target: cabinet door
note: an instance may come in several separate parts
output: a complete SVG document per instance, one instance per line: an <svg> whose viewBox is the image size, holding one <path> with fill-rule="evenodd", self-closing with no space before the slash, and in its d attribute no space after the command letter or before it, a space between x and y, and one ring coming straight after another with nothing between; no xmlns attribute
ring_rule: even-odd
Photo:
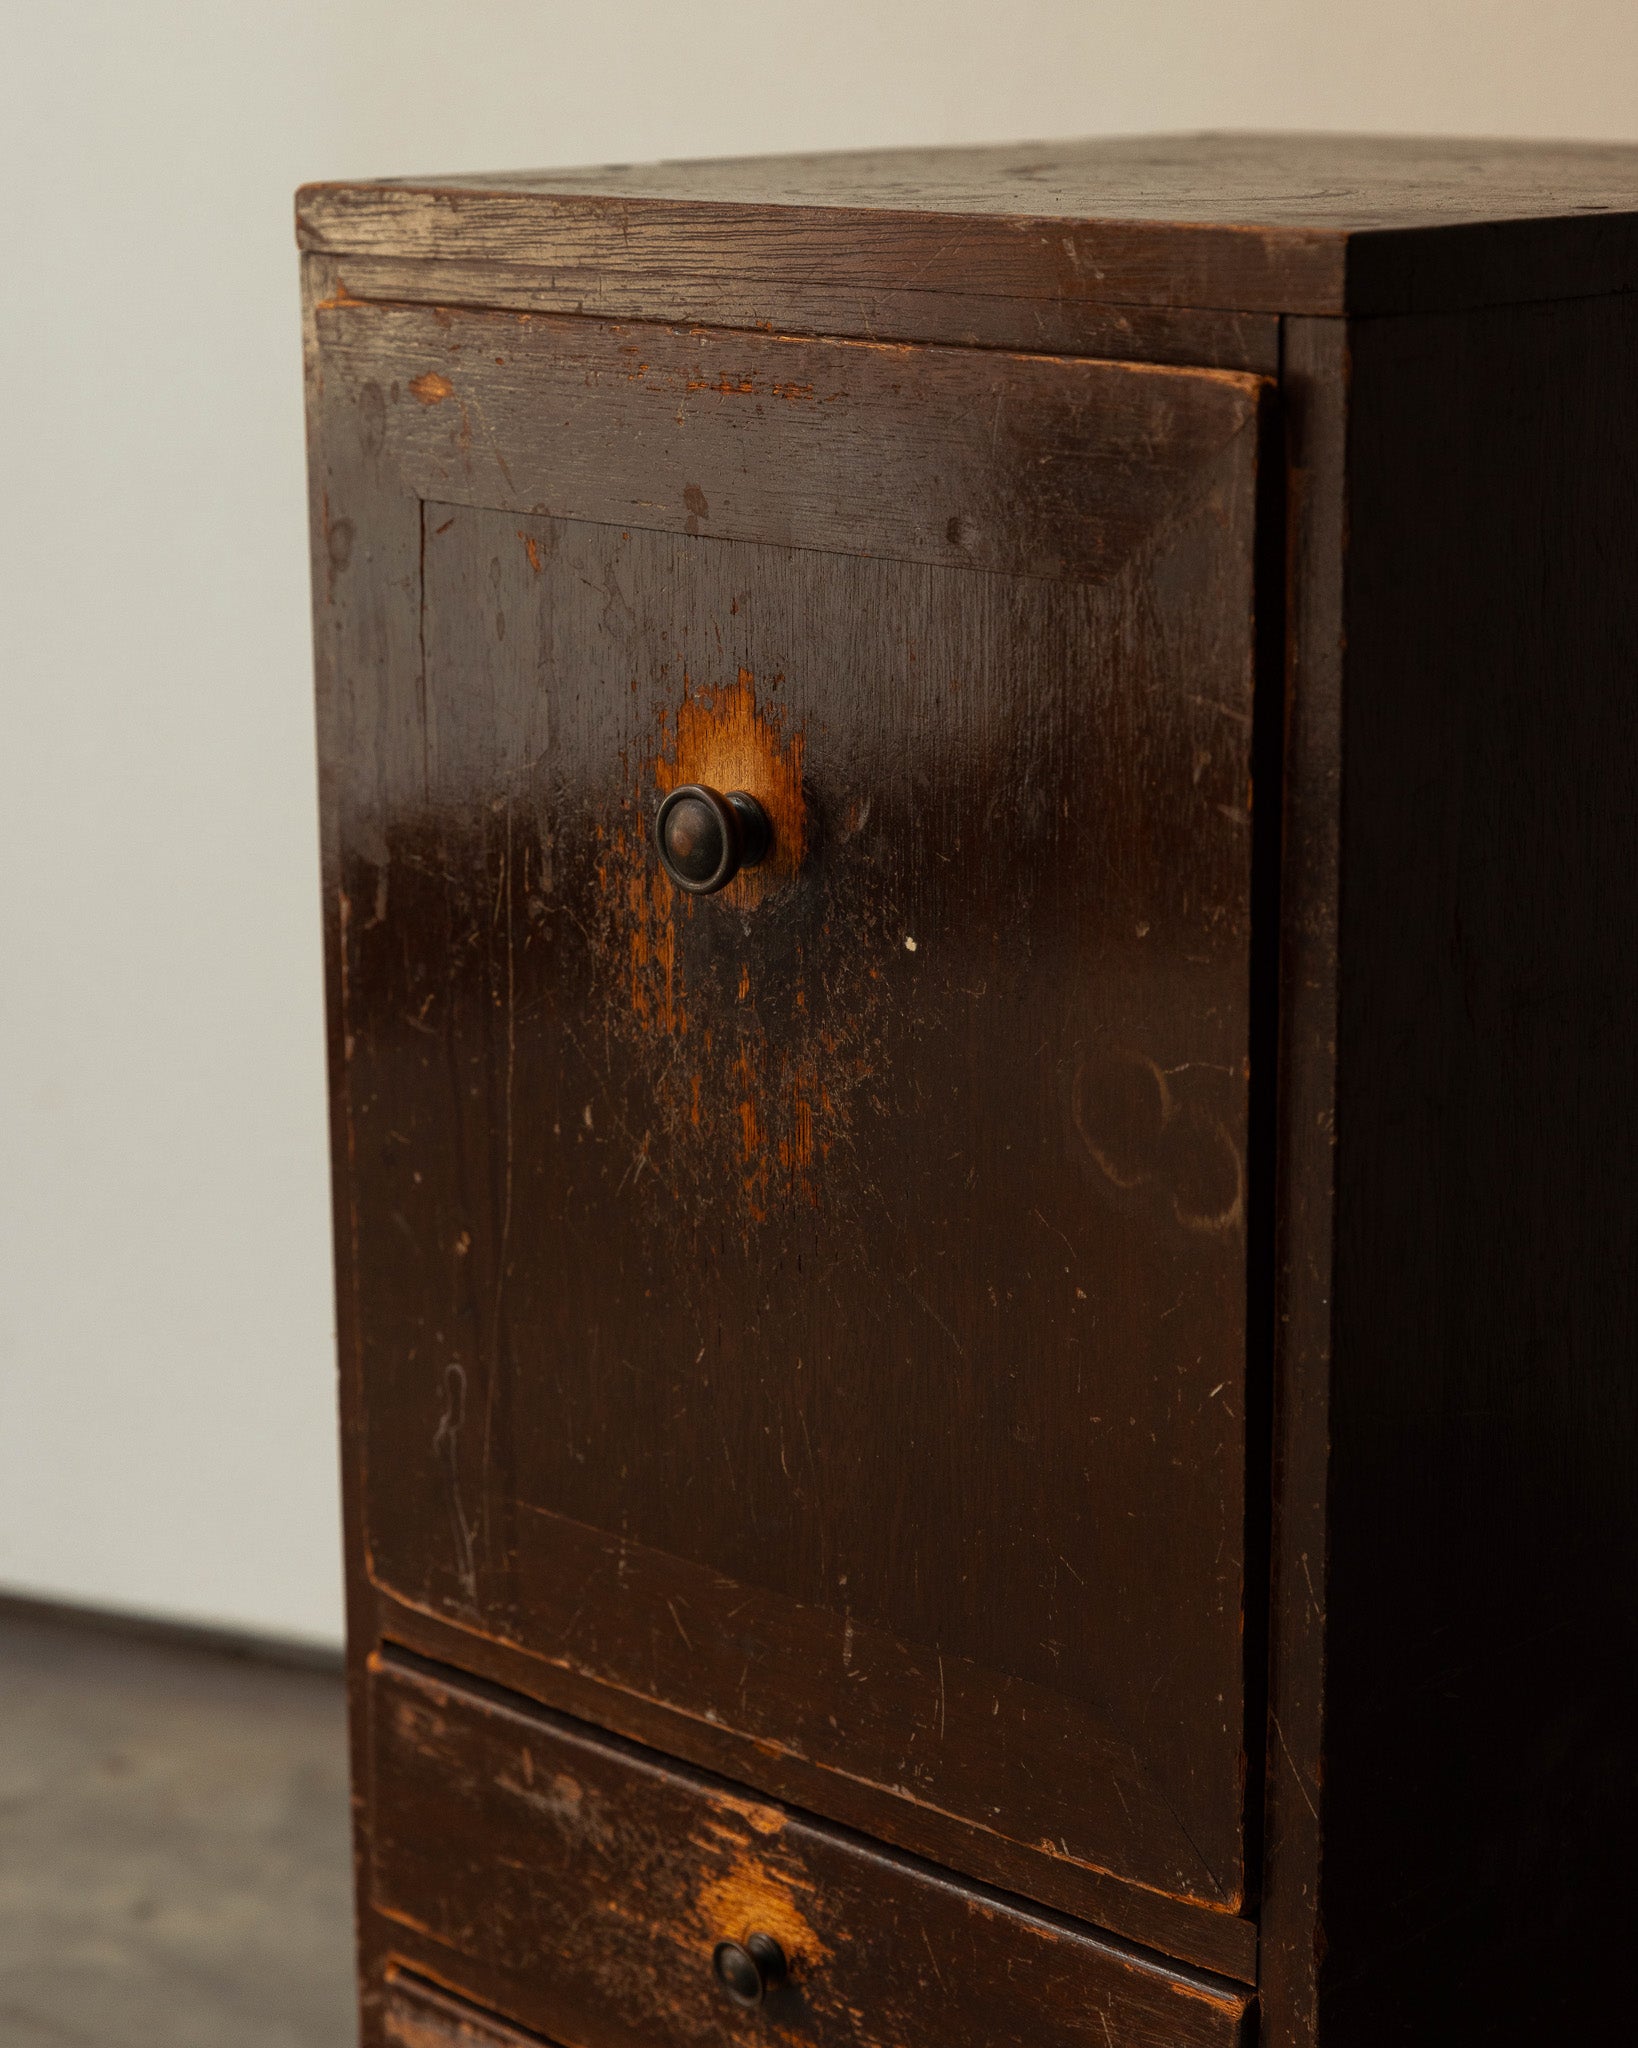
<svg viewBox="0 0 1638 2048"><path fill-rule="evenodd" d="M595 1681L607 1725L666 1709L679 1754L700 1755L876 1833L1045 1897L1052 1865L1229 1916L1241 1905L1254 501L1262 386L1252 377L1049 358L363 305L343 297L317 311L315 508L344 1344L363 1419L351 1466L374 1582L397 1601L539 1659L539 1683ZM650 827L659 796L682 781L751 792L773 819L772 856L708 899L679 894L658 867Z"/></svg>

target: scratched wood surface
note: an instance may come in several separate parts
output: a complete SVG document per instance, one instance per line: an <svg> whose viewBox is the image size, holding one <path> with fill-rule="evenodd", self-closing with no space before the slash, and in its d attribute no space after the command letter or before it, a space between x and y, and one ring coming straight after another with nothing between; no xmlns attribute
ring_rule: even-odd
<svg viewBox="0 0 1638 2048"><path fill-rule="evenodd" d="M1253 442L1263 380L1241 375L964 350L617 325L571 318L386 306L336 299L317 309L327 374L353 400L352 430L417 498L498 511L578 517L608 524L1031 577L1105 581L1209 480L1210 465L1232 441Z"/></svg>
<svg viewBox="0 0 1638 2048"><path fill-rule="evenodd" d="M1250 1995L1244 1987L1174 1969L997 1895L978 1891L872 1845L680 1769L655 1756L407 1659L381 1659L372 1683L376 1816L373 1880L388 1949L557 2042L631 2048L661 2039L684 2048L718 2048L752 2033L786 2042L877 2047L923 2041L947 2048L1043 2048L1091 2039L1122 2048L1222 2048L1239 2042ZM715 1944L770 1933L786 1954L790 1975L753 2020L726 1999L711 1970Z"/></svg>
<svg viewBox="0 0 1638 2048"><path fill-rule="evenodd" d="M908 1848L953 1871L963 1871L1087 1923L1111 1930L1181 1962L1249 1984L1257 1982L1258 1926L1254 1917L1227 1915L1124 1882L1099 1869L1041 1853L933 1808L904 1802L891 1814L892 1832L884 1831L879 1790L796 1753L766 1744L755 1753L755 1777L760 1792ZM744 1738L733 1731L633 1693L617 1692L567 1665L548 1661L486 1632L441 1618L374 1588L361 1606L360 1643L397 1645L731 1779L742 1773Z"/></svg>
<svg viewBox="0 0 1638 2048"><path fill-rule="evenodd" d="M606 1685L735 1732L748 1783L768 1754L794 1754L873 1792L872 1823L894 1840L951 1814L984 1837L1232 1917L1243 1902L1245 1259L1254 503L1260 386L1235 376L724 336L589 334L584 324L338 306L323 313L328 606L351 641L326 709L344 1028L349 1243L359 1314L365 1519L375 1580L399 1596ZM656 868L647 827L659 791L689 778L752 789L775 819L773 860L709 903L677 898Z"/></svg>
<svg viewBox="0 0 1638 2048"><path fill-rule="evenodd" d="M730 270L705 236L689 257L680 246L671 267L617 268L610 253L580 247L572 225L523 260L410 256L369 253L303 259L332 266L334 279L321 295L374 302L563 313L609 321L680 323L893 342L927 342L1275 374L1279 365L1279 320L1273 314L1103 303L1070 296L1025 298L950 287L936 290L890 281L887 269L843 288L798 275L799 262L743 277Z"/></svg>
<svg viewBox="0 0 1638 2048"><path fill-rule="evenodd" d="M653 308L664 292L722 285L726 303L799 289L821 325L850 332L848 307L876 293L990 303L993 318L1016 319L1025 308L1088 305L1320 315L1442 309L1630 289L1638 282L1638 147L1345 136L1195 135L657 164L313 186L297 196L298 231L304 248L344 256L523 263L596 300L602 290Z"/></svg>

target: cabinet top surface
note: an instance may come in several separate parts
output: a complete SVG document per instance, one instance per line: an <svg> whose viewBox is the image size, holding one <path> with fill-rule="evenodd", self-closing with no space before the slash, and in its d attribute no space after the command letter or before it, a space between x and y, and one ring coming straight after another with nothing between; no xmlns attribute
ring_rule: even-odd
<svg viewBox="0 0 1638 2048"><path fill-rule="evenodd" d="M1071 220L1284 227L1346 233L1638 209L1638 146L1307 134L1192 134L658 162L383 181L392 184L543 195L570 194L777 206L813 206L1012 215Z"/></svg>
<svg viewBox="0 0 1638 2048"><path fill-rule="evenodd" d="M842 227L892 237L910 276L916 240L958 218L970 222L968 258L1005 245L1012 268L988 287L1016 293L1316 313L1423 310L1631 289L1638 284L1638 145L1308 135L1202 134L673 162L313 185L298 197L298 231L304 247L334 254L525 261L598 258L584 246L586 228L759 237L762 261L780 240L807 253ZM560 238L580 227L580 241L567 252Z"/></svg>

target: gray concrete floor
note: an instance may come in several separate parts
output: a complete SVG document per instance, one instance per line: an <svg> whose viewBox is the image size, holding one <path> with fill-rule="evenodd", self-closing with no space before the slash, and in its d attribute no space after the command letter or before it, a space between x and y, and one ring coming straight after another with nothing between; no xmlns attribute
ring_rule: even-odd
<svg viewBox="0 0 1638 2048"><path fill-rule="evenodd" d="M132 1638L44 1618L0 1612L0 2043L5 2048L354 2048L344 1706L340 1677Z"/></svg>

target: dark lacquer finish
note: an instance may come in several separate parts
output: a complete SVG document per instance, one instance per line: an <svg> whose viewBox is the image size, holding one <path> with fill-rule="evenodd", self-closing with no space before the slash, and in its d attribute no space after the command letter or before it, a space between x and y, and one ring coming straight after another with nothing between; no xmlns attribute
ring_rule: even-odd
<svg viewBox="0 0 1638 2048"><path fill-rule="evenodd" d="M1137 2048L1230 2048L1241 2041L1247 1988L1175 1969L849 1836L451 1674L389 1653L371 1678L376 1814L372 1883L394 1948L417 1969L468 1985L485 2006L559 2041L601 2041L613 2048L722 2048L770 2033L781 2041L850 2048L1069 2048L1091 2037Z"/></svg>
<svg viewBox="0 0 1638 2048"><path fill-rule="evenodd" d="M1332 1932L1319 1992L1328 2042L1402 2039L1407 1999L1425 2038L1572 2040L1628 2030L1616 2001L1618 1958L1630 1956L1638 1802L1638 1096L1631 1045L1638 1014L1638 819L1629 766L1638 748L1638 300L1623 298L1366 328L1353 341L1342 854L1344 881L1338 1051L1339 1176L1329 1601L1345 1623L1328 1645L1324 1913ZM1396 1787L1391 1831L1380 1824L1383 1779Z"/></svg>
<svg viewBox="0 0 1638 2048"><path fill-rule="evenodd" d="M1638 504L1638 151L1542 145L1193 138L321 187L303 194L363 1977L370 2045L557 2039L561 2048L772 2029L815 2040L1235 2039L1251 1992L1261 2048L1619 2037L1632 1882L1638 1590L1632 904ZM728 1925L696 1909L728 1857L757 1876Z"/></svg>

